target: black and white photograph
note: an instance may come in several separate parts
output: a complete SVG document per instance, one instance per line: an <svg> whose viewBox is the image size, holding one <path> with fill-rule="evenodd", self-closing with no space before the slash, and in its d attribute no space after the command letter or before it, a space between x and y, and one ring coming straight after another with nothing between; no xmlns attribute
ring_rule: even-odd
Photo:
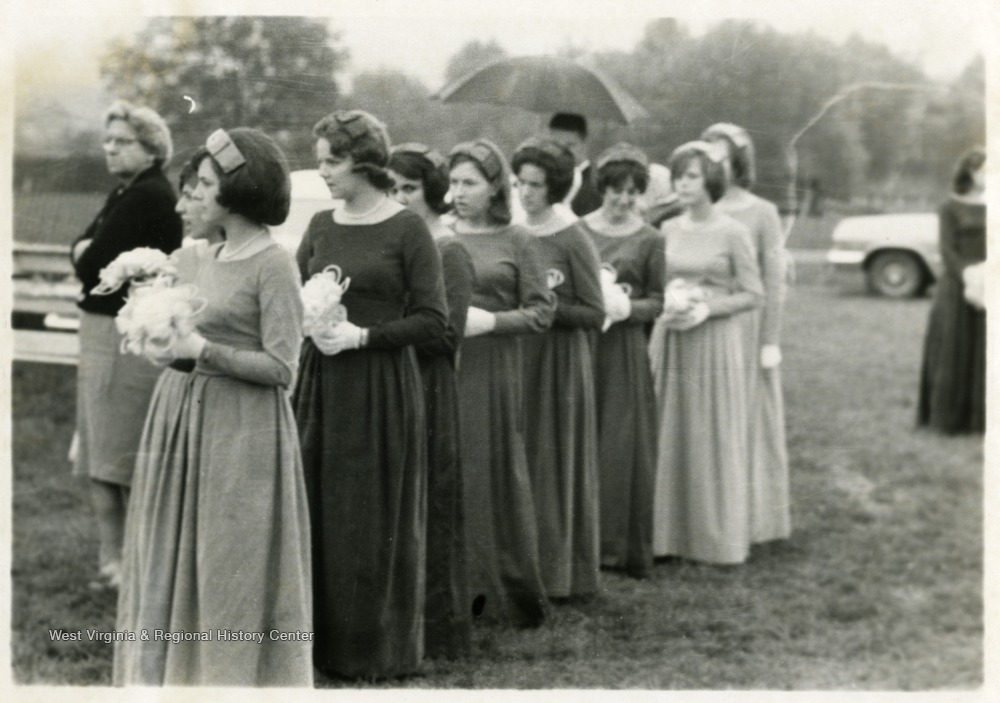
<svg viewBox="0 0 1000 703"><path fill-rule="evenodd" d="M850 700L888 694L939 702L995 700L995 537L995 383L988 383L986 310L997 301L987 238L987 132L998 123L998 6L986 0L673 2L336 2L9 4L6 15L8 322L0 349L9 366L9 486L7 664L0 669L6 700L182 694L185 701L251 694L368 697L379 695L551 700L700 696Z"/></svg>

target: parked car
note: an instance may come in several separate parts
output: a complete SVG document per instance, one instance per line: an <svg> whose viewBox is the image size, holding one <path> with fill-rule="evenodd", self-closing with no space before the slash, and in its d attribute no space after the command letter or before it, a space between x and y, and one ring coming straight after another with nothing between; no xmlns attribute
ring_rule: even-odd
<svg viewBox="0 0 1000 703"><path fill-rule="evenodd" d="M13 279L14 289L14 305L11 322L14 333L14 360L76 365L79 353L78 336L79 316L76 300L80 287L70 263L68 245L36 244L15 241L13 249L14 259ZM336 206L316 169L291 172L291 208L285 224L272 228L272 234L279 244L294 254L310 220L316 212Z"/></svg>
<svg viewBox="0 0 1000 703"><path fill-rule="evenodd" d="M941 264L938 241L938 216L934 213L916 213L847 217L840 221L832 235L833 245L827 254L827 262L837 270L858 271L863 273L870 291L893 298L907 298L921 295L940 276Z"/></svg>

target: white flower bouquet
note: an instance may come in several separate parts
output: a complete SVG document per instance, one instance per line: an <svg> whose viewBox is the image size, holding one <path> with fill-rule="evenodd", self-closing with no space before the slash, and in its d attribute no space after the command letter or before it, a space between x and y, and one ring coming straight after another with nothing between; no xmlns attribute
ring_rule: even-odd
<svg viewBox="0 0 1000 703"><path fill-rule="evenodd" d="M979 263L965 267L962 272L964 298L968 303L981 310L985 308L985 263Z"/></svg>
<svg viewBox="0 0 1000 703"><path fill-rule="evenodd" d="M706 301L706 292L701 286L681 278L675 278L670 281L664 291L664 313L670 315L689 312L695 305Z"/></svg>
<svg viewBox="0 0 1000 703"><path fill-rule="evenodd" d="M308 337L325 330L329 330L338 323L347 320L347 309L340 302L350 283L350 278L344 278L340 267L330 264L320 272L312 276L302 287L301 296L304 308L303 332Z"/></svg>
<svg viewBox="0 0 1000 703"><path fill-rule="evenodd" d="M160 250L147 247L141 247L123 253L99 272L100 282L91 292L97 295L107 295L116 291L127 282L146 283L165 279L171 283L176 279L177 271L173 261L169 256Z"/></svg>
<svg viewBox="0 0 1000 703"><path fill-rule="evenodd" d="M599 272L601 287L606 315L601 331L607 331L612 324L627 319L631 313L631 303L630 299L631 287L627 283L617 284L617 271L609 264L602 264Z"/></svg>
<svg viewBox="0 0 1000 703"><path fill-rule="evenodd" d="M196 287L190 284L174 285L160 279L154 283L133 289L115 320L116 326L123 337L120 350L155 360L169 358L175 341L192 333L195 328L194 318L205 308L206 301L198 297Z"/></svg>

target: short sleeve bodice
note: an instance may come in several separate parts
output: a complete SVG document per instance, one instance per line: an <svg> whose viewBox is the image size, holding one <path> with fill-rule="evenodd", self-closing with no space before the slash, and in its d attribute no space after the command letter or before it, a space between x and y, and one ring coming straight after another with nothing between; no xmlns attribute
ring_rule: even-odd
<svg viewBox="0 0 1000 703"><path fill-rule="evenodd" d="M613 267L617 274L616 282L627 285L632 303L632 312L630 319L646 322L652 321L662 312L665 281L665 264L664 241L662 235L650 226L644 225L633 234L625 236L609 236L598 232L581 221L589 236L596 246L601 264L607 264Z"/></svg>
<svg viewBox="0 0 1000 703"><path fill-rule="evenodd" d="M557 301L554 324L563 327L600 329L604 319L603 301L598 270L599 264L596 249L581 226L575 223L550 235L533 236L531 242L540 267L547 274L550 270L558 271L562 280L552 289Z"/></svg>

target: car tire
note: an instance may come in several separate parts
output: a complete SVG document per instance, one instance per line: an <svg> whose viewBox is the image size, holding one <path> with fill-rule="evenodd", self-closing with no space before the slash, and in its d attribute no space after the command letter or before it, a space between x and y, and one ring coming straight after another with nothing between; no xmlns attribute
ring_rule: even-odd
<svg viewBox="0 0 1000 703"><path fill-rule="evenodd" d="M888 251L877 254L867 265L867 283L870 291L891 298L908 298L918 296L926 287L926 275L922 264L916 256L910 253L901 251Z"/></svg>

